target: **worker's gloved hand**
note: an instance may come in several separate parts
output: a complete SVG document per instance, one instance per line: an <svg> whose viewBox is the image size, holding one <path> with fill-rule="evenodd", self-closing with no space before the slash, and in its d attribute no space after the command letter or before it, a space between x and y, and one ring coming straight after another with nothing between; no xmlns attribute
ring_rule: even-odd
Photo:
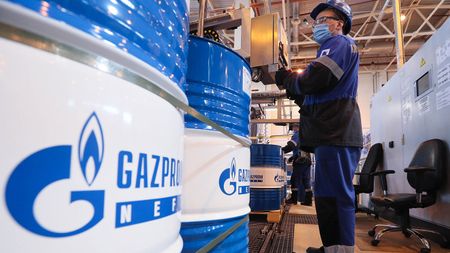
<svg viewBox="0 0 450 253"><path fill-rule="evenodd" d="M296 158L293 162L294 165L311 166L311 161L308 157L300 156Z"/></svg>
<svg viewBox="0 0 450 253"><path fill-rule="evenodd" d="M287 161L288 163L292 163L294 159L294 157L292 156L290 157L289 157Z"/></svg>
<svg viewBox="0 0 450 253"><path fill-rule="evenodd" d="M292 94L287 88L286 90L286 95L288 99L293 100L294 100L295 103L299 106L301 106L303 104L305 97L304 95L298 95Z"/></svg>
<svg viewBox="0 0 450 253"><path fill-rule="evenodd" d="M283 154L284 153L288 153L295 149L296 145L296 144L291 141L289 141L286 146L282 147Z"/></svg>
<svg viewBox="0 0 450 253"><path fill-rule="evenodd" d="M301 107L304 101L305 97L304 95L295 95L294 94L293 99L295 103L296 104L300 107Z"/></svg>
<svg viewBox="0 0 450 253"><path fill-rule="evenodd" d="M275 80L277 87L281 90L285 89L284 83L285 79L289 76L291 72L290 70L286 70L285 68L282 68L278 70L275 75Z"/></svg>
<svg viewBox="0 0 450 253"><path fill-rule="evenodd" d="M288 160L287 159L288 163L292 163L294 161L298 158L298 155L295 155L291 156Z"/></svg>

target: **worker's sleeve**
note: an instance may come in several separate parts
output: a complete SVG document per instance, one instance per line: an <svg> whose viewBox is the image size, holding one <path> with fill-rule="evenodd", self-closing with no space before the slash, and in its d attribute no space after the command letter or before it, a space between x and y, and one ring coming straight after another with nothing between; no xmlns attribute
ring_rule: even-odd
<svg viewBox="0 0 450 253"><path fill-rule="evenodd" d="M297 144L291 140L285 145L287 146L282 147L282 151L285 153L288 153L294 150Z"/></svg>
<svg viewBox="0 0 450 253"><path fill-rule="evenodd" d="M299 138L298 133L299 132L294 132L293 136L292 136L290 141L288 141L287 145L281 148L284 153L288 153L292 151L297 147Z"/></svg>
<svg viewBox="0 0 450 253"><path fill-rule="evenodd" d="M347 69L346 63L349 62L348 60L352 51L352 46L347 40L337 35L336 37L328 41L320 47L319 54L321 56L316 59L307 66L303 73L292 72L285 80L284 85L289 92L293 94L301 94L308 95L324 93L333 89L338 83L344 74L344 69Z"/></svg>

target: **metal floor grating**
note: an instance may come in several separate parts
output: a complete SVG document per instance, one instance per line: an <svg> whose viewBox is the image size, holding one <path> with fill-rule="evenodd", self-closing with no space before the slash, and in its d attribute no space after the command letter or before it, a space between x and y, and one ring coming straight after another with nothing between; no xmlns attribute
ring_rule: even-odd
<svg viewBox="0 0 450 253"><path fill-rule="evenodd" d="M261 234L261 231L264 227L269 225L269 223L260 221L250 221L249 224L249 252L252 253L258 253L263 244L266 236Z"/></svg>
<svg viewBox="0 0 450 253"><path fill-rule="evenodd" d="M289 214L287 208L281 224L279 232L274 234L274 235L270 249L266 252L271 253L292 253L293 248L294 230L295 224L317 224L317 215L299 214ZM264 226L268 224L267 222L262 222L250 221L249 225L250 229L249 238L250 236L249 249L249 253L257 253L261 247L263 243L265 237L258 232L265 227Z"/></svg>

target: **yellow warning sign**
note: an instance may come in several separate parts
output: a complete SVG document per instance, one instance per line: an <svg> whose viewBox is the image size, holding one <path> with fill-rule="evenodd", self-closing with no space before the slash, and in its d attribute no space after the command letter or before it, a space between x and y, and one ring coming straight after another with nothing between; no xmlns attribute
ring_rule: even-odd
<svg viewBox="0 0 450 253"><path fill-rule="evenodd" d="M420 63L420 67L424 67L422 66L426 65L426 62L424 58L421 58Z"/></svg>

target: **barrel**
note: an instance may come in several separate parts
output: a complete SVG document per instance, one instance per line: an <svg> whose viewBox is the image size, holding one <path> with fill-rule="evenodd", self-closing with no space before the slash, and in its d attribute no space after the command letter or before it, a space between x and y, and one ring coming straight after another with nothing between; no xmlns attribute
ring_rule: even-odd
<svg viewBox="0 0 450 253"><path fill-rule="evenodd" d="M280 209L280 205L282 204L282 197L284 188L285 180L284 172L282 168L283 161L282 156L281 147L277 145L267 144L251 144L251 168L250 191L250 207L252 211L267 211Z"/></svg>
<svg viewBox="0 0 450 253"><path fill-rule="evenodd" d="M78 1L56 0L11 0L0 2L0 58L3 63L0 72L0 118L4 119L0 127L0 195L5 197L0 203L0 233L2 237L0 252L178 252L182 250L180 211L181 179L183 159L184 118L180 111L156 91L163 90L185 103L187 99L182 89L186 78L188 27L188 10L186 1L150 1L88 0Z"/></svg>
<svg viewBox="0 0 450 253"><path fill-rule="evenodd" d="M249 214L250 149L212 128L208 125L186 114L185 121L185 156L183 172L182 219L181 233L184 243L183 252L196 252L232 226L240 226L210 251L212 252L248 252L248 222L238 225ZM199 112L218 124L235 136L248 144L250 100L249 92L250 82L250 68L245 59L227 47L207 39L191 36L189 40L188 69L185 89L190 105Z"/></svg>

